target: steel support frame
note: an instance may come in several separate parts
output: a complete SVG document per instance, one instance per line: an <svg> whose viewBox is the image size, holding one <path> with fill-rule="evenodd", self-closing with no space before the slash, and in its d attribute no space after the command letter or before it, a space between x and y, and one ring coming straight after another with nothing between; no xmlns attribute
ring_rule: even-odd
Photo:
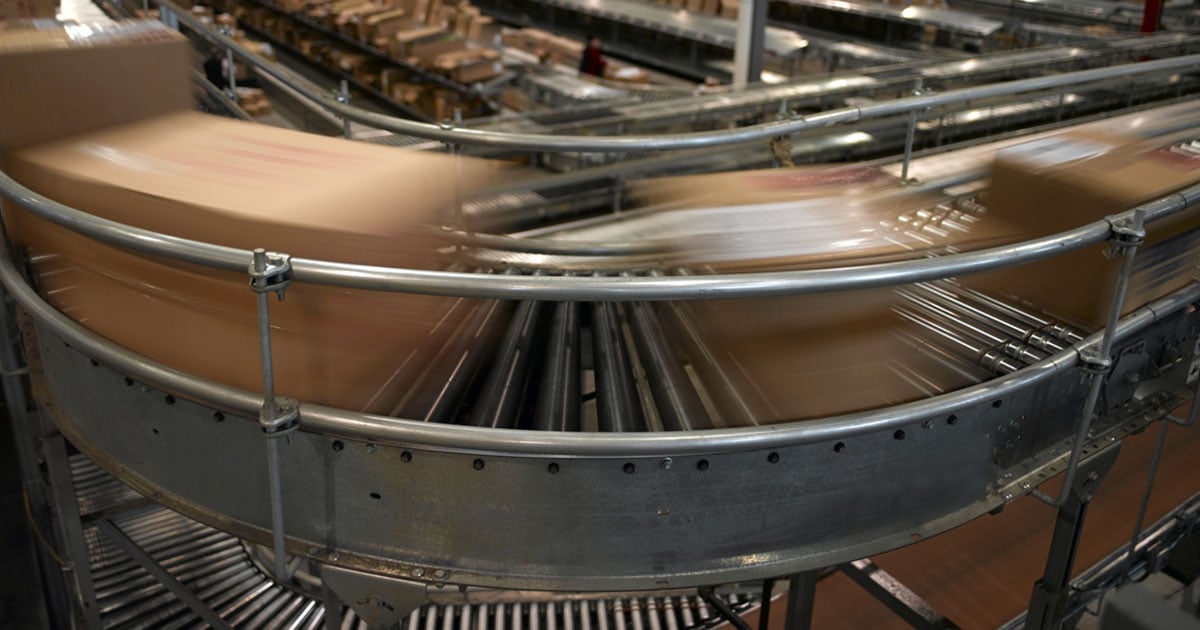
<svg viewBox="0 0 1200 630"><path fill-rule="evenodd" d="M891 611L912 627L921 630L955 630L959 627L939 612L922 598L869 559L862 559L840 566L840 570L853 581L882 603Z"/></svg>
<svg viewBox="0 0 1200 630"><path fill-rule="evenodd" d="M7 292L0 291L0 377L20 473L24 505L31 536L36 551L35 555L49 626L55 630L71 627L71 607L66 580L66 567L60 565L54 551L43 546L47 533L52 531L51 508L47 494L47 486L38 462L38 450L33 431L33 422L36 416L27 395L26 368L22 363L10 300Z"/></svg>
<svg viewBox="0 0 1200 630"><path fill-rule="evenodd" d="M1097 488L1112 467L1120 450L1120 443L1116 442L1079 462L1078 475L1066 490L1067 496L1065 503L1059 508L1043 577L1035 583L1030 600L1030 605L1026 620L1026 629L1055 630L1060 627L1070 592L1069 584L1088 506Z"/></svg>
<svg viewBox="0 0 1200 630"><path fill-rule="evenodd" d="M50 492L61 548L67 553L65 559L69 585L73 587L76 610L86 628L101 628L101 620L89 558L88 549L84 534L69 462L66 438L48 422L43 421L45 431L42 437L43 453L48 471Z"/></svg>

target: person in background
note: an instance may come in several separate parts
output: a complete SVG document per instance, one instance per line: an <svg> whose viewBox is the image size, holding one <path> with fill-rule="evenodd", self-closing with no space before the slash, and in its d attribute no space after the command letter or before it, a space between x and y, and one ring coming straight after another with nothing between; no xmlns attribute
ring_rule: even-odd
<svg viewBox="0 0 1200 630"><path fill-rule="evenodd" d="M587 46L583 51L580 69L581 73L599 77L603 77L605 68L607 63L603 56L600 46L600 39L595 36L589 36Z"/></svg>
<svg viewBox="0 0 1200 630"><path fill-rule="evenodd" d="M224 90L229 86L228 75L226 68L226 57L218 50L213 50L203 64L206 78L211 83L219 89Z"/></svg>

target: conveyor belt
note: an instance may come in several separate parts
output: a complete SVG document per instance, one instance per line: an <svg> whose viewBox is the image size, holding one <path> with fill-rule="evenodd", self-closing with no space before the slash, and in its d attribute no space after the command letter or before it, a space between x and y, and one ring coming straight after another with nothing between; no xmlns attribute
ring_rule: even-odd
<svg viewBox="0 0 1200 630"><path fill-rule="evenodd" d="M84 528L104 628L203 628L203 619L143 564L147 555L229 626L242 628L303 629L327 628L325 603L294 586L282 586L262 571L241 540L145 500L80 454L69 458ZM457 594L439 598L408 616L400 626L407 630L470 628L477 630L661 628L684 630L711 628L722 622L714 610L697 595L682 592L591 596L474 591L460 603L452 603ZM731 589L719 595L734 610L744 612L758 605L754 589ZM367 626L351 609L341 607L335 628L366 630Z"/></svg>
<svg viewBox="0 0 1200 630"><path fill-rule="evenodd" d="M987 18L968 12L929 6L913 5L902 7L879 3L859 2L855 0L782 0L788 4L834 11L904 24L927 25L958 33L986 38L1005 26L1003 21Z"/></svg>

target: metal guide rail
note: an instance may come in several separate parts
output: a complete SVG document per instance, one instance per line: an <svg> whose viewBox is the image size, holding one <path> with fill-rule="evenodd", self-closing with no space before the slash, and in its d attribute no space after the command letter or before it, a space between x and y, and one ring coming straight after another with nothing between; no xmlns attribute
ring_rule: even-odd
<svg viewBox="0 0 1200 630"><path fill-rule="evenodd" d="M1200 202L1200 185L1100 222L1030 241L946 257L813 271L675 276L516 276L388 269L301 259L189 241L106 221L60 205L0 175L4 195L41 217L112 245L221 269L247 271L257 289L265 375L270 373L269 301L279 279L369 289L519 301L518 311L545 300L561 311L574 302L622 303L643 349L658 334L645 302L804 294L926 282L1038 260L1108 241L1122 254L1124 263L1107 327L1082 341L1067 334L1009 348L988 360L1003 376L928 399L846 416L768 426L707 429L687 409L658 432L574 432L569 417L547 414L538 431L505 428L503 404L486 427L417 422L276 400L269 382L262 395L205 381L133 354L89 332L41 300L8 260L0 262L0 279L37 325L35 384L54 423L71 442L132 486L199 520L247 539L274 544L277 575L287 575L286 558L301 556L345 572L351 581L382 574L420 592L430 584L581 590L662 589L789 575L802 587L810 572L932 536L1031 492L1061 510L1079 506L1078 481L1095 482L1094 457L1125 434L1163 417L1193 390L1199 285L1135 310L1119 321L1125 284L1144 229ZM986 310L987 304L943 289L912 293L908 314L937 328L965 309ZM1064 491L1057 496L1041 494L1036 485L1065 470ZM997 340L973 336L982 352ZM666 370L651 379L677 379Z"/></svg>
<svg viewBox="0 0 1200 630"><path fill-rule="evenodd" d="M185 25L266 74L285 82L318 105L344 119L399 134L431 139L453 146L474 146L525 151L623 153L707 148L768 139L845 123L910 114L914 119L909 126L915 128L916 116L930 108L1041 90L1060 90L1097 81L1129 79L1139 76L1195 71L1200 56L1192 55L999 83L932 94L919 95L854 107L845 107L807 116L792 116L785 120L734 129L682 134L668 134L645 136L577 136L495 132L465 128L452 123L434 125L380 115L357 108L318 88L293 72L258 57L225 35L211 30L168 0L156 0L166 20Z"/></svg>

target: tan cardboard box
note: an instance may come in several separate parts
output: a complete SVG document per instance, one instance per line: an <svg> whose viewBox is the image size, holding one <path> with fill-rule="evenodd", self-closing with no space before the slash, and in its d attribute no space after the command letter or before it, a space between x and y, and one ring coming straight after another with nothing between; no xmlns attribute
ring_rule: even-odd
<svg viewBox="0 0 1200 630"><path fill-rule="evenodd" d="M389 40L397 32L412 28L413 20L411 13L403 9L393 9L366 18L363 23L363 32L359 35L366 41L373 41L381 39Z"/></svg>
<svg viewBox="0 0 1200 630"><path fill-rule="evenodd" d="M416 39L409 43L405 49L407 57L416 58L421 66L431 66L435 59L441 55L466 49L468 41L462 38L445 32L439 29L438 33L431 36Z"/></svg>
<svg viewBox="0 0 1200 630"><path fill-rule="evenodd" d="M440 268L447 263L433 249L438 243L422 231L455 196L456 172L468 188L482 186L495 170L486 162L394 150L188 112L179 112L12 153L9 173L31 188L94 215L172 235L247 249L262 247L300 257L389 266ZM18 244L37 254L40 288L55 306L98 333L152 359L213 380L254 391L261 389L255 301L244 273L224 272L130 253L89 240L20 211L15 214ZM296 284L287 290L287 300L270 305L274 364L279 394L350 409L389 412L407 384L391 380L406 360L420 346L443 341L431 332L451 301L447 299Z"/></svg>
<svg viewBox="0 0 1200 630"><path fill-rule="evenodd" d="M674 178L641 186L642 198L668 209L642 220L642 234L675 234L680 265L720 272L818 269L913 258L953 250L979 249L1014 239L1015 228L949 208L936 209L934 197L893 194L904 190L896 179L867 166L835 166L769 170ZM834 415L912 400L965 385L969 379L950 370L905 337L922 338L922 330L898 317L893 309L902 302L892 288L802 296L740 300L699 301L689 304L703 333L727 373L744 375L751 385L739 386L741 395L757 412L761 423Z"/></svg>
<svg viewBox="0 0 1200 630"><path fill-rule="evenodd" d="M1051 234L1105 218L1200 181L1200 152L1186 140L1145 141L1120 136L1075 132L1026 143L1000 152L994 161L987 199L990 214L1035 235ZM972 286L1020 297L1049 313L1089 327L1099 327L1105 323L1120 262L1105 257L1106 244L1036 263L964 279ZM1136 256L1134 275L1123 309L1125 313L1193 282L1200 259L1200 210L1192 210L1148 227L1148 238Z"/></svg>
<svg viewBox="0 0 1200 630"><path fill-rule="evenodd" d="M393 37L389 49L392 57L398 59L405 59L411 56L411 47L413 43L421 39L445 35L444 31L436 27L420 27L418 28L410 29L397 32Z"/></svg>
<svg viewBox="0 0 1200 630"><path fill-rule="evenodd" d="M49 28L0 30L0 82L9 96L0 99L0 151L31 145L163 113L194 107L189 71L193 53L185 37L158 22L137 21L104 26L86 25L57 25Z"/></svg>

